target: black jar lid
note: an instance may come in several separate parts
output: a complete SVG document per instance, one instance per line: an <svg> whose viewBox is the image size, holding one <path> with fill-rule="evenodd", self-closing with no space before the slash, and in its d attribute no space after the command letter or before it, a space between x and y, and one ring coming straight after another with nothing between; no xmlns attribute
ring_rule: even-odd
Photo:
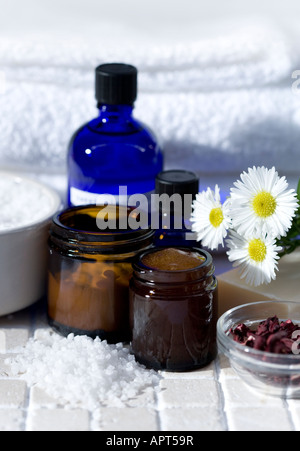
<svg viewBox="0 0 300 451"><path fill-rule="evenodd" d="M165 195L169 196L170 198L174 195L181 196L181 206L184 205L186 195L190 195L191 199L190 208L191 208L192 203L196 198L196 196L199 192L199 179L195 173L189 171L183 170L166 170L168 171L163 171L157 175L155 183L155 193L160 196ZM163 203L159 203L159 211L164 213L175 214L177 210L175 204L171 202L167 204L167 211L165 211L165 207Z"/></svg>
<svg viewBox="0 0 300 451"><path fill-rule="evenodd" d="M95 94L98 104L119 105L117 104L132 105L137 97L137 76L138 72L135 66L121 63L110 63L99 65L96 69L96 74Z"/></svg>
<svg viewBox="0 0 300 451"><path fill-rule="evenodd" d="M163 171L157 175L156 180L156 193L161 195L162 194L168 194L170 197L174 194L178 194L182 195L188 194L192 194L193 198L195 198L199 191L199 179L195 173L189 171L181 170L169 170L167 171Z"/></svg>

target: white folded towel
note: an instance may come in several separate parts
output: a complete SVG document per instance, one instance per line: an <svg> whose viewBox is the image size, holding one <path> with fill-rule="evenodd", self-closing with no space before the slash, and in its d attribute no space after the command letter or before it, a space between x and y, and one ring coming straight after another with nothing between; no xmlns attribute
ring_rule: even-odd
<svg viewBox="0 0 300 451"><path fill-rule="evenodd" d="M0 93L0 165L49 173L65 173L68 142L75 129L97 115L94 94L94 69L99 63L120 61L136 65L139 70L139 96L136 104L135 115L150 126L160 136L165 152L166 168L177 167L191 169L199 173L226 173L246 170L248 166L264 164L289 174L300 172L300 160L298 146L300 135L300 98L292 93L292 70L297 69L289 43L283 34L268 28L254 27L219 38L178 45L144 46L124 40L121 46L77 40L63 41L32 39L0 38L0 71L5 73L6 83L4 92Z"/></svg>

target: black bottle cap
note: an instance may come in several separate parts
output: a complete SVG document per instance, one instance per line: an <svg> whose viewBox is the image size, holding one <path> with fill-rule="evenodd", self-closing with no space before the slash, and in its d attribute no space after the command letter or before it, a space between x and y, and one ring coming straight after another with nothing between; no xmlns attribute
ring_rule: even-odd
<svg viewBox="0 0 300 451"><path fill-rule="evenodd" d="M156 187L155 192L160 195L165 193L171 196L176 193L177 193L183 196L185 194L192 194L194 200L199 191L199 178L193 172L181 170L170 170L168 171L164 171L158 174L156 178Z"/></svg>
<svg viewBox="0 0 300 451"><path fill-rule="evenodd" d="M98 104L106 104L115 105L119 104L132 105L137 97L137 69L133 66L121 63L111 63L107 64L102 64L96 68L96 88L95 93Z"/></svg>

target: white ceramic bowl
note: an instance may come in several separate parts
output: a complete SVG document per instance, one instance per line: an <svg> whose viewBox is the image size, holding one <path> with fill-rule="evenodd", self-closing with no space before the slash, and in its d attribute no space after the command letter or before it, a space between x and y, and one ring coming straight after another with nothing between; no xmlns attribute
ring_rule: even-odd
<svg viewBox="0 0 300 451"><path fill-rule="evenodd" d="M53 216L61 206L61 200L58 194L46 186L36 181L15 173L0 171L0 316L6 315L24 309L42 298L45 294L47 270L47 245L50 222ZM17 209L19 213L19 217L11 227L12 219L15 215ZM6 225L5 221L7 213L10 218ZM14 202L18 196L19 203ZM21 212L27 211L27 216ZM8 212L11 207L11 216ZM36 193L40 196L38 200ZM6 189L6 186L13 189Z"/></svg>

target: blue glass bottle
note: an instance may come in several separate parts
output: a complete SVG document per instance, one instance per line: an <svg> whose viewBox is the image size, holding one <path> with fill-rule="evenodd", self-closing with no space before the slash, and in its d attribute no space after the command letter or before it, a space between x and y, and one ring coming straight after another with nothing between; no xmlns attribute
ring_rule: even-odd
<svg viewBox="0 0 300 451"><path fill-rule="evenodd" d="M116 63L102 65L96 68L96 97L98 104L99 116L81 127L73 136L69 145L68 162L68 204L71 206L97 203L98 195L112 194L118 198L120 185L127 187L127 194L148 193L155 189L155 177L163 169L163 154L155 136L149 128L133 117L134 102L137 96L137 69L130 65Z"/></svg>

